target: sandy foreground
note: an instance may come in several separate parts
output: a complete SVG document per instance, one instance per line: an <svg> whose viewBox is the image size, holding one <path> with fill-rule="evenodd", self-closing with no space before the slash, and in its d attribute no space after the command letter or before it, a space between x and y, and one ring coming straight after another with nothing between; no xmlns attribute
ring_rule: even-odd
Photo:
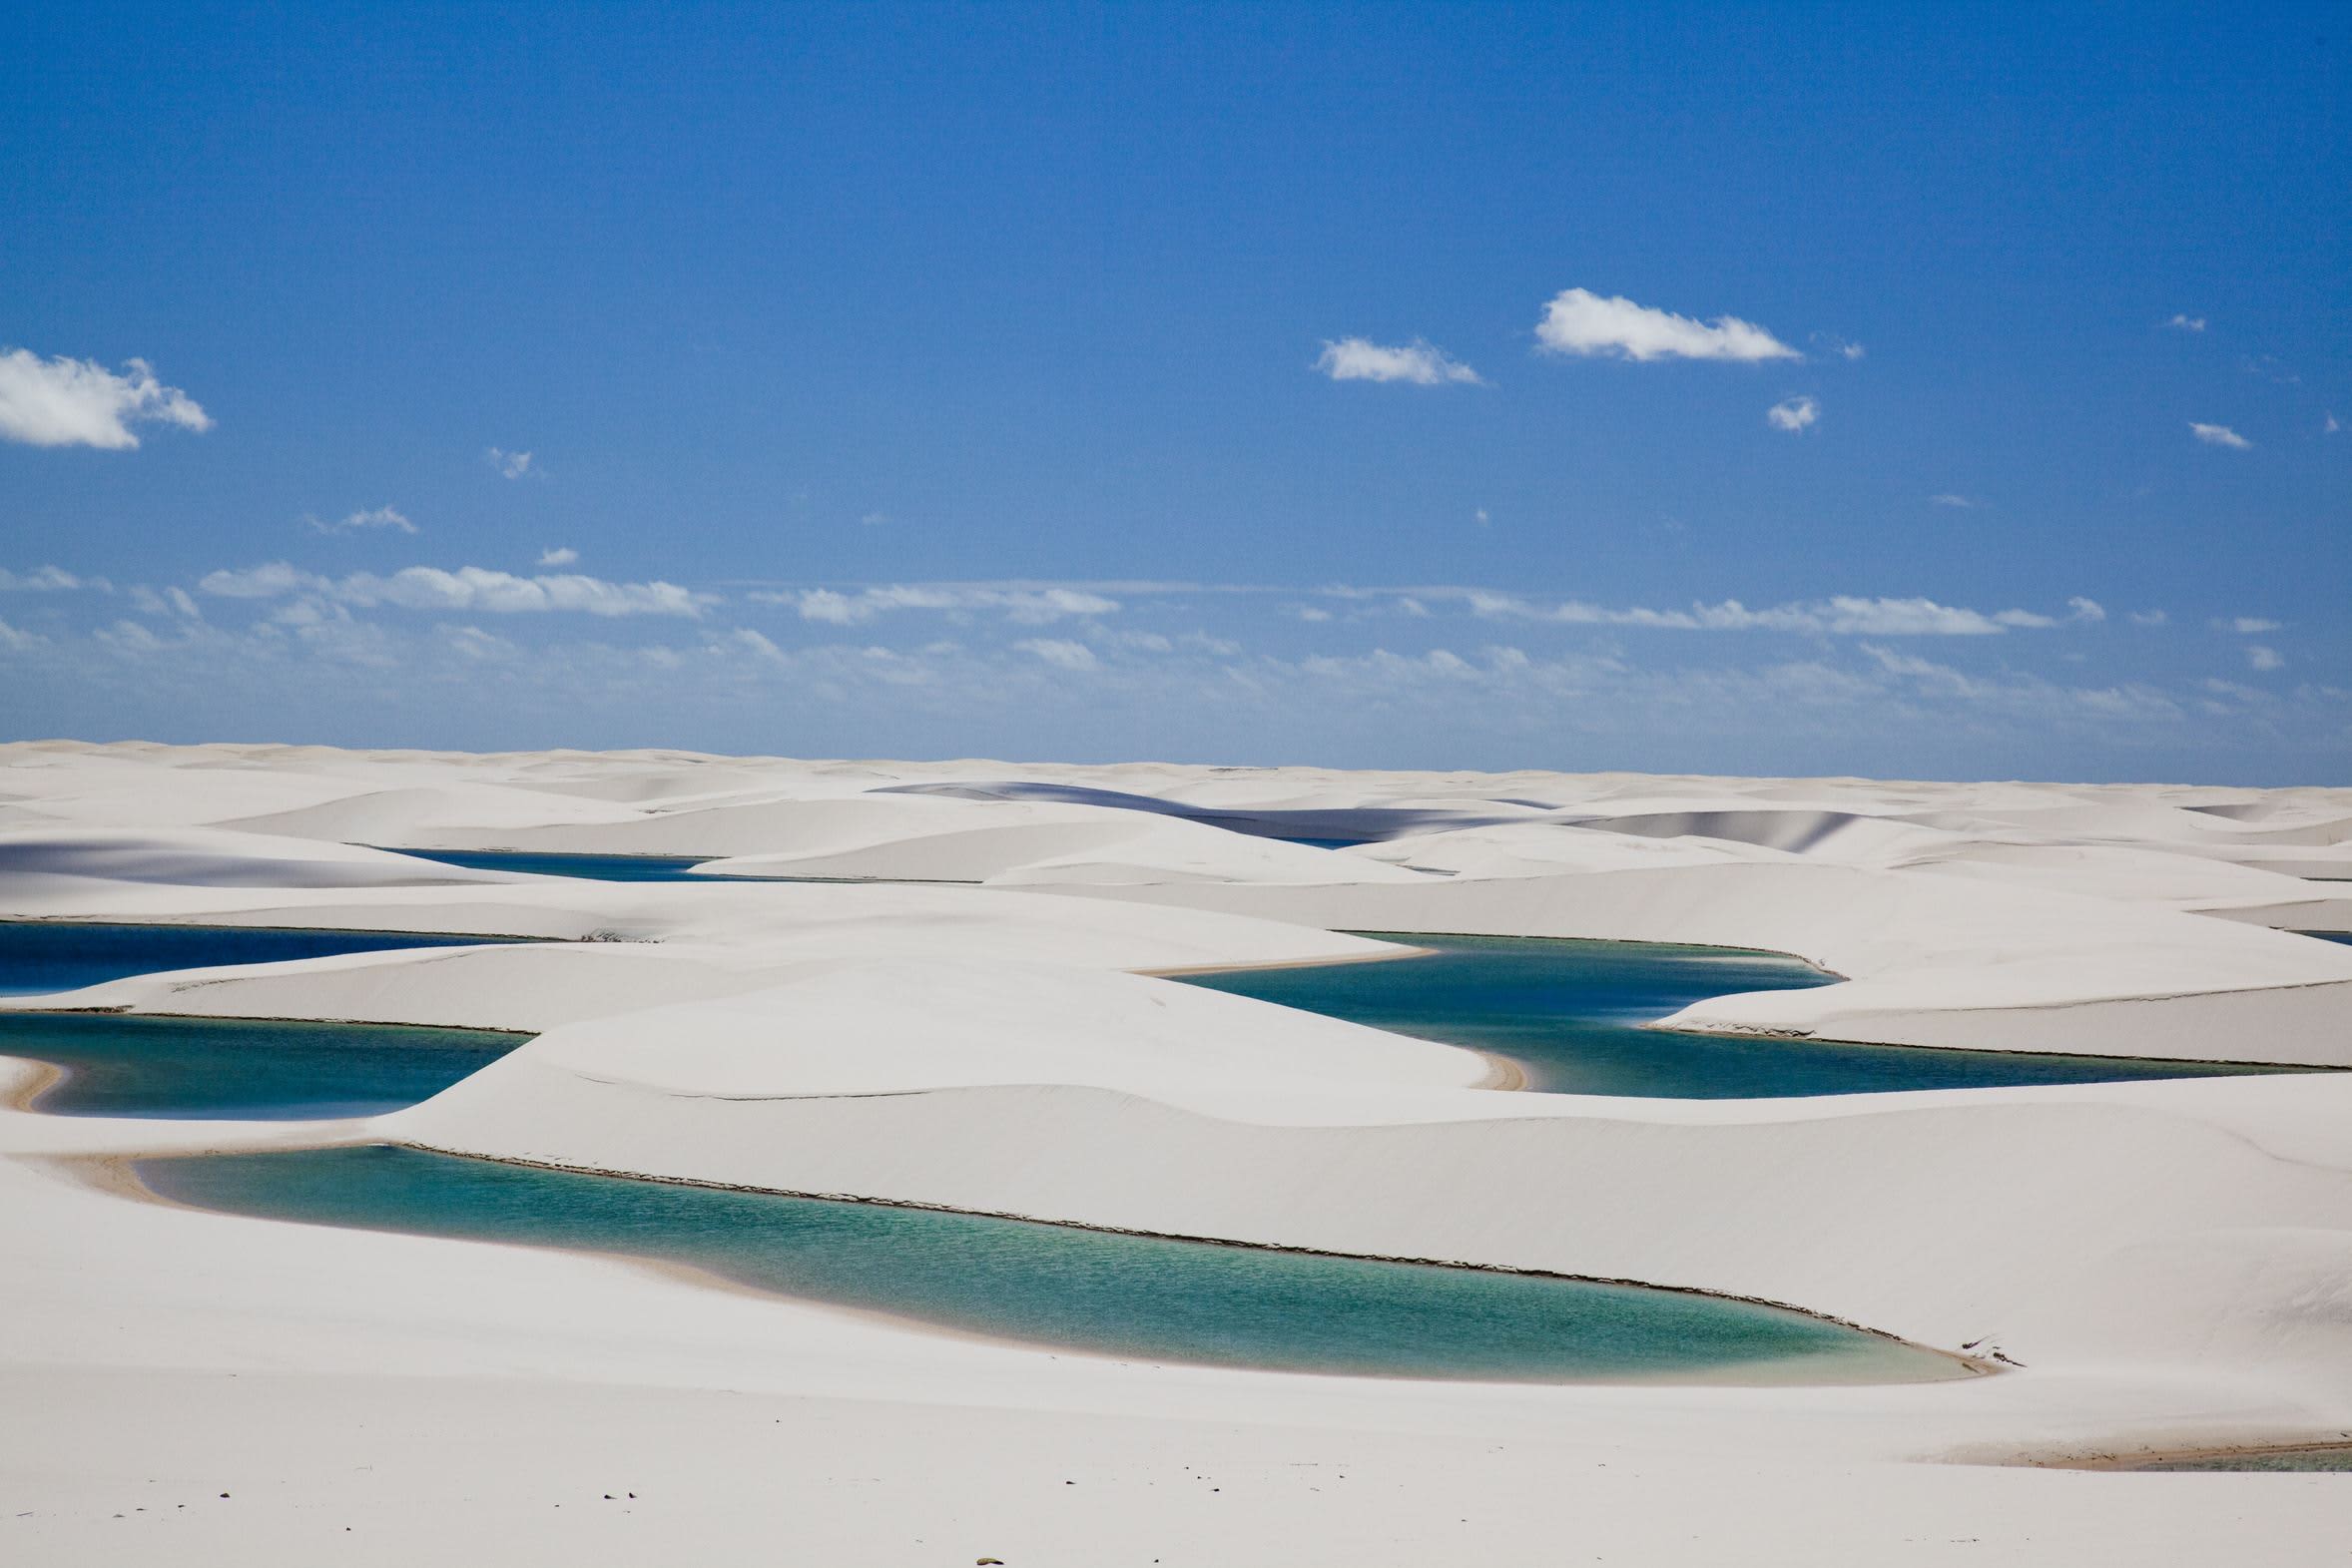
<svg viewBox="0 0 2352 1568"><path fill-rule="evenodd" d="M957 1564L1586 1562L2342 1562L2352 1550L2352 1476L2104 1473L2020 1463L2352 1436L2352 1073L1752 1102L1652 1101L1496 1092L1484 1057L1153 978L1187 968L1365 958L1394 951L1350 929L1683 941L1794 952L1846 977L1834 986L1710 999L1678 1026L1896 1043L2352 1067L2352 949L2292 932L2352 929L2352 791L793 761L657 753L488 756L50 743L0 747L0 917L423 929L570 940L359 955L126 979L43 1005L465 1025L538 1031L533 1043L425 1104L369 1123L200 1124L0 1113L0 1560L31 1563L785 1562ZM1526 1387L1255 1373L1133 1363L961 1337L605 1259L220 1217L125 1195L121 1156L375 1139L595 1170L927 1204L1160 1233L1638 1280L1786 1303L1948 1350L1997 1347L2019 1367L1960 1381L1879 1388ZM726 871L842 882L611 882L462 870L390 852L401 847L695 855ZM1378 840L1332 851L1251 833Z"/></svg>

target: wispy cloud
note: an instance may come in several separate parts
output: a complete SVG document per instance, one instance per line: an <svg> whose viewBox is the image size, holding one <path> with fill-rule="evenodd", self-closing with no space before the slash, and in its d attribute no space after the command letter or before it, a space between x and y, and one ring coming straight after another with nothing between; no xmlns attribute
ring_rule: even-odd
<svg viewBox="0 0 2352 1568"><path fill-rule="evenodd" d="M1929 498L1932 504L1952 509L1975 509L1983 505L1980 501L1964 494L1948 492L1933 495Z"/></svg>
<svg viewBox="0 0 2352 1568"><path fill-rule="evenodd" d="M2176 313L2159 324L2164 327L2195 333L2201 333L2206 329L2207 323L2206 318L2199 316L2190 316L2184 313Z"/></svg>
<svg viewBox="0 0 2352 1568"><path fill-rule="evenodd" d="M505 479L514 480L535 476L541 471L534 469L534 454L529 451L511 451L492 446L485 449L484 460Z"/></svg>
<svg viewBox="0 0 2352 1568"><path fill-rule="evenodd" d="M696 617L718 598L665 582L619 583L573 574L525 576L470 566L451 571L422 566L407 567L387 576L359 572L334 580L280 561L246 569L215 571L197 585L205 594L234 599L302 598L335 605L454 612L507 613L577 612L600 616L662 615Z"/></svg>
<svg viewBox="0 0 2352 1568"><path fill-rule="evenodd" d="M2278 623L2264 616L2254 615L2218 616L2213 623L2213 630L2217 632L2235 632L2241 637L2259 637L2265 632L2274 632L2278 630Z"/></svg>
<svg viewBox="0 0 2352 1568"><path fill-rule="evenodd" d="M1094 671L1099 662L1093 651L1084 644L1062 639L1032 639L1015 643L1015 647L1057 668L1072 672Z"/></svg>
<svg viewBox="0 0 2352 1568"><path fill-rule="evenodd" d="M1071 587L980 584L918 584L866 587L853 593L821 588L781 592L755 592L748 596L755 601L789 606L805 620L846 626L864 623L888 613L911 610L958 612L1001 610L1017 625L1044 625L1064 618L1113 614L1121 608L1119 601L1094 592Z"/></svg>
<svg viewBox="0 0 2352 1568"><path fill-rule="evenodd" d="M1785 399L1769 408L1766 414L1767 420L1774 428L1793 434L1800 433L1819 420L1820 406L1817 399L1808 395L1797 395Z"/></svg>
<svg viewBox="0 0 2352 1568"><path fill-rule="evenodd" d="M1549 301L1535 329L1539 347L1554 353L1611 356L1637 361L1677 358L1705 360L1756 361L1801 358L1799 353L1763 327L1727 314L1707 322L1639 304L1624 296L1603 297L1581 287L1566 289Z"/></svg>
<svg viewBox="0 0 2352 1568"><path fill-rule="evenodd" d="M201 619L202 610L184 588L169 586L160 591L142 584L131 590L132 603L141 613L162 616L176 615L192 619Z"/></svg>
<svg viewBox="0 0 2352 1568"><path fill-rule="evenodd" d="M1817 635L1964 636L1998 635L2012 629L2039 629L2058 625L2057 618L2017 608L1989 614L1928 599L1844 596L1751 609L1737 600L1693 605L1687 609L1608 608L1576 600L1541 606L1512 595L1482 590L1458 590L1475 615L1490 618L1514 618L1574 625L1595 625L1691 631L1767 631ZM1419 593L1432 598L1442 591L1423 589Z"/></svg>
<svg viewBox="0 0 2352 1568"><path fill-rule="evenodd" d="M567 547L556 547L543 550L537 560L537 564L544 568L564 567L576 564L580 558L578 550Z"/></svg>
<svg viewBox="0 0 2352 1568"><path fill-rule="evenodd" d="M2082 596L2073 596L2067 601L2070 612L2070 619L2087 624L2101 623L2107 619L2107 612L2098 602Z"/></svg>
<svg viewBox="0 0 2352 1568"><path fill-rule="evenodd" d="M376 528L387 528L411 536L418 532L416 525L392 506L384 505L375 508L355 511L336 521L325 521L313 516L305 516L303 522L311 531L322 534L337 534Z"/></svg>
<svg viewBox="0 0 2352 1568"><path fill-rule="evenodd" d="M163 385L145 359L130 358L121 372L110 371L97 362L61 356L46 360L21 347L0 354L0 439L38 446L83 446L116 450L137 448L140 443L130 424L155 421L202 433L214 422L200 405L179 388Z"/></svg>
<svg viewBox="0 0 2352 1568"><path fill-rule="evenodd" d="M2163 609L2150 609L2130 613L2128 619L2135 625L2146 627L2154 627L2166 625L2169 617Z"/></svg>
<svg viewBox="0 0 2352 1568"><path fill-rule="evenodd" d="M44 565L22 575L0 567L0 592L70 592L84 590L112 592L112 583L106 578L80 575L66 571L54 565Z"/></svg>
<svg viewBox="0 0 2352 1568"><path fill-rule="evenodd" d="M2269 672L2283 668L2285 660L2275 649L2262 645L2248 645L2245 650L2249 666L2256 671Z"/></svg>
<svg viewBox="0 0 2352 1568"><path fill-rule="evenodd" d="M1482 384L1480 376L1470 366L1421 338L1404 345L1382 345L1357 335L1339 340L1327 341L1313 367L1336 381L1403 382L1416 385Z"/></svg>
<svg viewBox="0 0 2352 1568"><path fill-rule="evenodd" d="M2254 443L2226 425L2191 421L2189 427L2196 440L2208 444L2238 450L2250 449Z"/></svg>

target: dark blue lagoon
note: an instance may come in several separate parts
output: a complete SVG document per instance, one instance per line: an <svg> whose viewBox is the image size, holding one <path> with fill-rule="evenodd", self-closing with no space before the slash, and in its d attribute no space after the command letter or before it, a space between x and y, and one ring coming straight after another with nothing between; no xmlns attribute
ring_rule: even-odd
<svg viewBox="0 0 2352 1568"><path fill-rule="evenodd" d="M691 876L692 869L711 857L549 852L521 850L455 850L395 848L391 852L469 869L495 870L623 882L695 880L706 881L712 878Z"/></svg>
<svg viewBox="0 0 2352 1568"><path fill-rule="evenodd" d="M368 951L479 944L501 939L471 935L233 926L106 924L63 921L0 921L0 995L31 995L76 989L138 974L210 966L272 962Z"/></svg>
<svg viewBox="0 0 2352 1568"><path fill-rule="evenodd" d="M1428 1039L1488 1051L1519 1066L1530 1088L1550 1092L1671 1098L1759 1098L2208 1076L2270 1069L2127 1058L2058 1056L1706 1035L1640 1027L1702 999L1740 992L1830 984L1833 978L1790 957L1751 951L1635 943L1369 933L1434 951L1431 956L1376 962L1263 969L1185 976L1192 983Z"/></svg>
<svg viewBox="0 0 2352 1568"><path fill-rule="evenodd" d="M620 882L784 882L878 880L882 878L851 878L743 875L727 873L697 874L694 869L716 857L517 850L457 850L394 848L391 852L469 869L496 870Z"/></svg>
<svg viewBox="0 0 2352 1568"><path fill-rule="evenodd" d="M275 1120L373 1115L418 1103L502 1056L528 1036L501 1032L388 1025L76 1013L0 1013L0 1055L34 1059L65 1070L63 1078L38 1093L35 1109L72 1115Z"/></svg>
<svg viewBox="0 0 2352 1568"><path fill-rule="evenodd" d="M692 1266L745 1285L804 1300L892 1314L940 1327L1133 1359L1334 1373L1523 1381L1911 1382L1968 1374L1949 1356L1793 1311L1694 1294L1558 1279L1162 1240L961 1214L687 1187L496 1164L397 1148L371 1147L144 1161L138 1173L158 1195L205 1208L277 1219L608 1253Z"/></svg>

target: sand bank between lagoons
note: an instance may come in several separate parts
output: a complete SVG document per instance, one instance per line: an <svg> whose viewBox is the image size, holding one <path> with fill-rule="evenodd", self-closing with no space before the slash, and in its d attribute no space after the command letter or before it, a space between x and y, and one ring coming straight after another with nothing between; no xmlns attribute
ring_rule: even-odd
<svg viewBox="0 0 2352 1568"><path fill-rule="evenodd" d="M789 1532L836 1561L1104 1559L1344 1561L1522 1558L1566 1540L1644 1560L2209 1559L2259 1539L2266 1561L2326 1561L2343 1514L2331 1477L2108 1475L1908 1462L2323 1440L2352 1420L2352 1079L2271 1077L1766 1103L1618 1101L1481 1092L1481 1058L1132 973L1394 952L1329 927L1639 938L1792 951L1851 978L1837 986L1710 1001L1679 1020L1913 1043L2335 1063L2352 951L2260 928L2245 913L2307 905L2312 885L2247 863L2282 851L2329 862L2352 820L2345 794L1782 782L813 764L650 755L464 756L57 746L0 749L0 916L367 926L627 940L416 951L128 980L79 994L77 1005L533 1029L542 1038L423 1106L349 1131L505 1158L1331 1251L1598 1275L1784 1302L1944 1347L2000 1348L2026 1369L1957 1384L1873 1389L1481 1388L1146 1366L950 1338L703 1289L593 1259L210 1216L129 1203L3 1160L0 1393L44 1418L0 1428L0 1482L39 1505L9 1523L32 1561L118 1561L124 1540L191 1561L402 1560L459 1547L513 1561L752 1560ZM512 843L544 826L538 846L811 858L846 874L978 868L979 886L593 883L442 868L329 841ZM1022 779L1274 822L1411 830L1343 852L1150 826L1133 805L1002 797ZM159 1124L0 1113L0 1151L47 1159L153 1148ZM208 1125L203 1141L301 1137L287 1127ZM202 1400L210 1441L172 1435ZM908 782L961 795L868 797Z"/></svg>

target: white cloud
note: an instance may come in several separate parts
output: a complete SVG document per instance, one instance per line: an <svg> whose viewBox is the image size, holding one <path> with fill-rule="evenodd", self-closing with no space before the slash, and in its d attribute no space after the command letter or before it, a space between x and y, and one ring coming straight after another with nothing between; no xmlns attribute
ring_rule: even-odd
<svg viewBox="0 0 2352 1568"><path fill-rule="evenodd" d="M866 512L860 519L860 525L866 527L878 527L887 525L890 520L887 514L878 510Z"/></svg>
<svg viewBox="0 0 2352 1568"><path fill-rule="evenodd" d="M567 547L557 547L543 550L537 560L537 564L542 567L560 567L573 565L580 559L578 550Z"/></svg>
<svg viewBox="0 0 2352 1568"><path fill-rule="evenodd" d="M312 531L322 534L344 533L373 528L389 528L411 536L418 532L417 526L393 507L386 505L350 513L338 521L326 522L314 516L306 516L303 520Z"/></svg>
<svg viewBox="0 0 2352 1568"><path fill-rule="evenodd" d="M2161 626L2167 624L2169 615L2161 608L2129 613L2129 620L2136 625L2150 627Z"/></svg>
<svg viewBox="0 0 2352 1568"><path fill-rule="evenodd" d="M1455 359L1421 338L1407 345L1393 346L1378 344L1362 337L1350 337L1336 341L1327 341L1313 367L1337 381L1405 382L1418 385L1482 384L1481 379L1471 367Z"/></svg>
<svg viewBox="0 0 2352 1568"><path fill-rule="evenodd" d="M2281 629L2281 623L2269 618L2241 616L2233 618L2217 618L2211 624L2217 630L2243 635L2257 635Z"/></svg>
<svg viewBox="0 0 2352 1568"><path fill-rule="evenodd" d="M487 613L577 612L600 616L671 615L694 617L718 598L662 581L628 584L572 574L527 577L471 566L451 571L422 566L408 567L387 576L359 572L334 580L279 561L239 571L215 571L199 582L200 590L213 596L250 599L302 596L337 605Z"/></svg>
<svg viewBox="0 0 2352 1568"><path fill-rule="evenodd" d="M176 615L191 619L202 619L201 609L185 590L177 586L170 586L160 592L148 586L143 585L132 588L131 593L134 606L144 614L163 616Z"/></svg>
<svg viewBox="0 0 2352 1568"><path fill-rule="evenodd" d="M2098 602L2082 596L2074 596L2067 601L2073 620L2093 624L2103 622L2107 619L2107 612Z"/></svg>
<svg viewBox="0 0 2352 1568"><path fill-rule="evenodd" d="M1015 647L1057 668L1073 672L1092 671L1099 663L1093 651L1083 644L1068 640L1050 639L1033 639L1015 643Z"/></svg>
<svg viewBox="0 0 2352 1568"><path fill-rule="evenodd" d="M1766 415L1768 422L1776 428L1793 434L1801 432L1818 421L1820 410L1818 400L1808 395L1797 395L1783 400L1769 408Z"/></svg>
<svg viewBox="0 0 2352 1568"><path fill-rule="evenodd" d="M1748 361L1800 358L1800 354L1762 327L1728 314L1707 322L1638 304L1623 296L1603 297L1579 287L1566 289L1548 302L1535 330L1539 346L1549 351L1582 355L1610 355L1638 361L1672 358Z"/></svg>
<svg viewBox="0 0 2352 1568"><path fill-rule="evenodd" d="M85 446L116 450L137 448L140 442L128 425L141 421L163 422L199 432L210 429L214 421L182 390L161 384L146 360L131 358L119 374L93 361L60 357L44 360L22 347L0 354L0 439L41 446Z"/></svg>
<svg viewBox="0 0 2352 1568"><path fill-rule="evenodd" d="M533 469L534 455L531 451L510 451L493 446L485 449L484 458L504 478L512 480L533 476L539 471Z"/></svg>
<svg viewBox="0 0 2352 1568"><path fill-rule="evenodd" d="M1289 612L1301 621L1312 624L1328 623L1334 619L1332 612L1318 607L1306 605L1291 606Z"/></svg>
<svg viewBox="0 0 2352 1568"><path fill-rule="evenodd" d="M1474 520L1478 526L1483 527L1490 526L1490 516L1486 508L1481 507L1474 510Z"/></svg>
<svg viewBox="0 0 2352 1568"><path fill-rule="evenodd" d="M112 592L112 584L103 577L86 577L71 573L53 565L44 565L28 573L18 574L0 567L0 592L66 592L82 590Z"/></svg>
<svg viewBox="0 0 2352 1568"><path fill-rule="evenodd" d="M1981 502L1966 495L1946 492L1933 495L1929 498L1932 504L1955 509L1975 509L1981 506Z"/></svg>
<svg viewBox="0 0 2352 1568"><path fill-rule="evenodd" d="M512 642L473 626L440 627L444 644L462 657L475 662L501 662L517 658L522 650Z"/></svg>
<svg viewBox="0 0 2352 1568"><path fill-rule="evenodd" d="M770 639L756 630L748 628L738 628L728 635L727 641L735 647L768 661L785 664L786 659L781 649Z"/></svg>
<svg viewBox="0 0 2352 1568"><path fill-rule="evenodd" d="M46 639L38 634L15 628L4 620L0 620L0 650L13 651L23 651L44 643Z"/></svg>
<svg viewBox="0 0 2352 1568"><path fill-rule="evenodd" d="M1518 618L1576 625L1603 625L1672 630L1719 631L1771 631L1818 635L1926 636L1998 635L2012 628L2042 628L2058 625L2054 618L2017 608L1989 615L1975 610L1943 605L1926 598L1866 598L1850 595L1752 610L1737 600L1673 610L1634 607L1615 610L1575 600L1544 608L1514 596L1483 590L1461 590L1474 615L1491 618Z"/></svg>
<svg viewBox="0 0 2352 1568"><path fill-rule="evenodd" d="M2337 416L2330 410L2325 416L2323 426L2323 433L2331 434L2340 433L2343 427Z"/></svg>
<svg viewBox="0 0 2352 1568"><path fill-rule="evenodd" d="M2196 440L2204 443L2239 450L2251 449L2253 443L2226 425L2190 421L2189 426Z"/></svg>
<svg viewBox="0 0 2352 1568"><path fill-rule="evenodd" d="M1044 625L1063 618L1112 614L1120 609L1120 602L1092 592L1057 586L970 584L871 586L852 594L830 589L752 593L753 601L791 606L803 619L843 626L861 624L887 613L908 610L964 612L987 609L1002 609L1010 620L1019 625Z"/></svg>
<svg viewBox="0 0 2352 1568"><path fill-rule="evenodd" d="M2267 672L2282 669L2286 661L2274 649L2261 645L2248 645L2245 651L2250 667L2256 671Z"/></svg>
<svg viewBox="0 0 2352 1568"><path fill-rule="evenodd" d="M2190 317L2184 313L2176 313L2159 325L2195 333L2202 333L2206 328L2207 322L2203 316Z"/></svg>

